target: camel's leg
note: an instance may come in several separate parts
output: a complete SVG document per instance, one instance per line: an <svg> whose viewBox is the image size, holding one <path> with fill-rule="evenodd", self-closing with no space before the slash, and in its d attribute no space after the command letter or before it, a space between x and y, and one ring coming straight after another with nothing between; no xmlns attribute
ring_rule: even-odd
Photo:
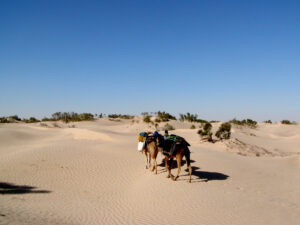
<svg viewBox="0 0 300 225"><path fill-rule="evenodd" d="M149 164L148 168L151 169L151 156L149 151L148 154L148 161L149 159L148 166Z"/></svg>
<svg viewBox="0 0 300 225"><path fill-rule="evenodd" d="M191 183L191 179L192 171L190 159L190 152L188 148L186 147L185 151L184 152L187 163L187 166L189 170L189 183Z"/></svg>
<svg viewBox="0 0 300 225"><path fill-rule="evenodd" d="M146 151L143 153L145 153L146 161L146 169L148 169L148 155Z"/></svg>
<svg viewBox="0 0 300 225"><path fill-rule="evenodd" d="M173 163L173 158L168 158L170 157L165 156L165 166L168 173L167 176L167 178L169 178L173 176L171 173L171 171Z"/></svg>
<svg viewBox="0 0 300 225"><path fill-rule="evenodd" d="M154 159L153 158L154 162L153 170L155 170L155 174L157 174L157 162L155 158Z"/></svg>
<svg viewBox="0 0 300 225"><path fill-rule="evenodd" d="M181 165L182 155L180 154L176 154L177 165L178 169L176 177L172 178L175 182L179 176L179 175L181 171Z"/></svg>
<svg viewBox="0 0 300 225"><path fill-rule="evenodd" d="M174 160L175 159L171 158L169 160L169 177L171 177L172 179L173 176L171 172L171 170L173 167Z"/></svg>

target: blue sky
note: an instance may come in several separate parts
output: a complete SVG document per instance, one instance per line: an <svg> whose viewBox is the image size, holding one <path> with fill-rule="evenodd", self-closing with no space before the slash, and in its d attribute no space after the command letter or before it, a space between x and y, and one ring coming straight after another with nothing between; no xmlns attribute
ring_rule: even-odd
<svg viewBox="0 0 300 225"><path fill-rule="evenodd" d="M0 1L0 117L16 114L22 117L34 116L39 117L48 116L57 111L67 111L101 113L119 113L138 114L142 112L164 110L176 115L187 112L197 113L200 118L222 120L250 118L257 120L271 119L275 121L286 119L300 121L300 1L294 1L119 1Z"/></svg>

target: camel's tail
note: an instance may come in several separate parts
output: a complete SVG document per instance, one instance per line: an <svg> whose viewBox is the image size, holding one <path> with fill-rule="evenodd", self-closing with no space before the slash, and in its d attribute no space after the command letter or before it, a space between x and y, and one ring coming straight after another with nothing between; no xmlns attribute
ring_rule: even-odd
<svg viewBox="0 0 300 225"><path fill-rule="evenodd" d="M185 159L186 157L187 166L189 170L189 175L190 179L189 177L189 182L191 182L192 169L191 167L190 152L189 148L186 146L184 151Z"/></svg>

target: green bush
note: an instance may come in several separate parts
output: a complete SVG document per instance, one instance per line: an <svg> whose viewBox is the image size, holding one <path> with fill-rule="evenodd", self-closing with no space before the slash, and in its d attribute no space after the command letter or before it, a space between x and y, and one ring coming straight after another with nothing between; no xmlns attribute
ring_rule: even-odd
<svg viewBox="0 0 300 225"><path fill-rule="evenodd" d="M155 121L156 123L160 123L161 121L161 119L156 118Z"/></svg>
<svg viewBox="0 0 300 225"><path fill-rule="evenodd" d="M195 129L196 128L195 125L193 125L189 128L191 129Z"/></svg>
<svg viewBox="0 0 300 225"><path fill-rule="evenodd" d="M221 140L224 139L229 139L231 135L231 125L228 121L227 123L222 123L219 128L215 134L215 136L221 139Z"/></svg>
<svg viewBox="0 0 300 225"><path fill-rule="evenodd" d="M164 122L171 120L176 120L176 117L166 112L161 112L159 111L156 113L160 120Z"/></svg>
<svg viewBox="0 0 300 225"><path fill-rule="evenodd" d="M272 121L271 120L268 120L264 121L264 123L272 124Z"/></svg>
<svg viewBox="0 0 300 225"><path fill-rule="evenodd" d="M109 118L113 118L128 119L132 119L135 117L133 116L128 115L124 114L126 115L118 114L109 114L108 116Z"/></svg>
<svg viewBox="0 0 300 225"><path fill-rule="evenodd" d="M0 123L9 123L9 120L5 117L0 117Z"/></svg>
<svg viewBox="0 0 300 225"><path fill-rule="evenodd" d="M12 115L14 116L10 116L7 118L17 121L21 121L21 119L16 115Z"/></svg>
<svg viewBox="0 0 300 225"><path fill-rule="evenodd" d="M189 112L185 114L180 114L180 119L178 120L183 121L194 122L203 123L207 123L208 121L202 119L198 119L198 115L196 114L190 114Z"/></svg>
<svg viewBox="0 0 300 225"><path fill-rule="evenodd" d="M290 125L295 125L298 124L294 121L292 122L288 120L283 120L282 119L281 124Z"/></svg>
<svg viewBox="0 0 300 225"><path fill-rule="evenodd" d="M143 120L144 122L149 123L151 122L150 116L145 116Z"/></svg>
<svg viewBox="0 0 300 225"><path fill-rule="evenodd" d="M212 127L211 123L208 122L204 124L201 129L199 129L197 133L202 137L200 138L207 139L209 140L207 141L213 141L212 138L212 133L211 131Z"/></svg>

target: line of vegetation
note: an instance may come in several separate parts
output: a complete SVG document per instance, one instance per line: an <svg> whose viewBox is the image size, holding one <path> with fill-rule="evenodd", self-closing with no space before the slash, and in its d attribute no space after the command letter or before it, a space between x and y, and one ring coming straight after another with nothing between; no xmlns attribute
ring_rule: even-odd
<svg viewBox="0 0 300 225"><path fill-rule="evenodd" d="M134 117L134 116L123 114L125 115L121 114L109 114L108 117L114 119L118 118L123 119L133 119Z"/></svg>
<svg viewBox="0 0 300 225"><path fill-rule="evenodd" d="M193 122L204 123L208 123L208 121L201 119L199 119L197 114L192 114L188 112L189 113L183 114L179 114L180 118L179 120L183 122L184 121Z"/></svg>
<svg viewBox="0 0 300 225"><path fill-rule="evenodd" d="M235 119L233 119L228 122L235 125L244 126L248 126L252 128L256 128L257 126L257 122L251 119L238 120L234 118Z"/></svg>

